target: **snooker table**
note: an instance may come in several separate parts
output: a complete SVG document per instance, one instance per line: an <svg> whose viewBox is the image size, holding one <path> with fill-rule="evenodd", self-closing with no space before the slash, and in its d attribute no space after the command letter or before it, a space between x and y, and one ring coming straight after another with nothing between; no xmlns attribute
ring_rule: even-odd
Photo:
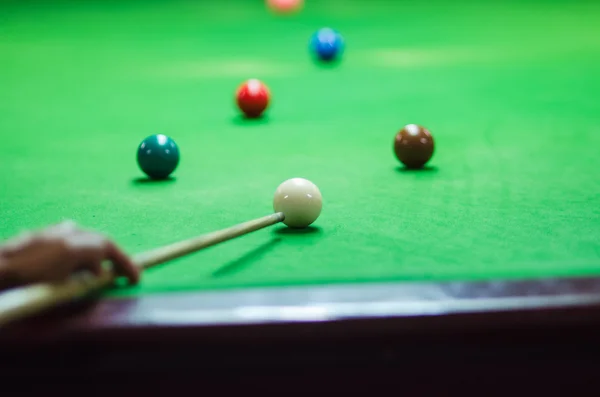
<svg viewBox="0 0 600 397"><path fill-rule="evenodd" d="M459 1L307 0L301 13L283 16L267 12L262 1L7 1L0 3L0 239L68 218L107 234L132 254L272 213L273 190L284 180L298 176L314 181L324 196L323 212L313 226L298 232L276 225L146 271L139 286L121 286L0 330L0 368L3 387L23 392L52 387L65 392L114 393L114 389L184 392L193 386L221 391L292 392L382 390L393 388L415 395L442 392L491 395L495 393L592 394L597 382L600 322L600 73L600 3L591 1ZM178 143L182 159L171 179L147 181L134 162L138 143L156 132L170 136ZM394 134L409 122L424 125L433 133L436 146L432 160L421 170L405 170L393 156ZM260 78L270 88L273 102L263 118L242 119L232 100L236 87L247 78ZM340 63L315 63L308 53L309 35L322 26L331 26L342 33L347 46Z"/></svg>

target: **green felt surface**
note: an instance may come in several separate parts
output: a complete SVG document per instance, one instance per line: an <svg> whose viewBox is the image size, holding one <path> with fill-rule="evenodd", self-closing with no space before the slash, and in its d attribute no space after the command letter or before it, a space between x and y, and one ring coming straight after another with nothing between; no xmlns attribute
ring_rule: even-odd
<svg viewBox="0 0 600 397"><path fill-rule="evenodd" d="M140 286L119 291L124 294L256 286L401 280L460 280L600 274L600 73L600 4L592 2L548 1L310 1L301 14L283 19L265 11L262 1L127 1L98 2L3 2L0 6L0 238L68 218L107 233L132 254L270 213L273 193L279 182L298 175L312 180L322 189L325 207L314 229L295 235L280 227L273 227L148 271ZM178 143L182 158L173 181L145 184L134 157L140 140L153 133L166 133ZM393 134L406 123L425 124L434 134L437 148L429 170L404 172L392 154ZM238 118L232 95L241 81L252 76L264 80L273 92L272 105L265 120L250 122ZM310 33L323 26L335 27L346 37L344 61L333 68L315 65L306 52Z"/></svg>

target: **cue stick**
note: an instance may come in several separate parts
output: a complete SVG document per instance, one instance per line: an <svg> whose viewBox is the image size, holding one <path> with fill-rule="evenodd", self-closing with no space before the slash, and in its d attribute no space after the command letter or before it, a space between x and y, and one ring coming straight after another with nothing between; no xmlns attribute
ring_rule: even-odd
<svg viewBox="0 0 600 397"><path fill-rule="evenodd" d="M64 282L55 284L41 283L17 288L0 294L0 327L59 305L65 303L80 299L94 292L112 285L116 278L115 272L108 270L99 276L95 276L90 272L78 272ZM178 242L139 254L133 257L134 264L143 270L195 252L278 223L284 221L284 214L280 212L242 223L231 227Z"/></svg>

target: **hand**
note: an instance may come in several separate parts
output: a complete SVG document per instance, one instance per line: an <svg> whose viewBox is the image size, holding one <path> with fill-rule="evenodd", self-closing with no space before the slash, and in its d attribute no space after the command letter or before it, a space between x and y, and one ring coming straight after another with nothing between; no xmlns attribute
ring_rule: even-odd
<svg viewBox="0 0 600 397"><path fill-rule="evenodd" d="M112 242L100 234L79 228L75 223L68 221L37 232L29 232L15 238L0 246L0 275L8 275L13 283L22 284L41 282L52 282L66 280L74 271L86 269L97 275L102 274L104 261L111 262L117 274L126 276L130 282L136 284L139 280L140 272L131 259Z"/></svg>

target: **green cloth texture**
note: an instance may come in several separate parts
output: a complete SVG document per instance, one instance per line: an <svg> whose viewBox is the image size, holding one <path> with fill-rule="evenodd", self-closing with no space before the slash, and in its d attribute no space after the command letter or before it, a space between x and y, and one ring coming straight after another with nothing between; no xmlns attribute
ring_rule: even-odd
<svg viewBox="0 0 600 397"><path fill-rule="evenodd" d="M113 295L352 282L483 280L600 274L600 73L600 4L596 2L541 1L308 1L300 14L280 17L268 11L262 1L123 1L3 2L0 6L0 239L69 218L107 234L132 254L270 214L275 187L288 178L305 177L320 187L324 202L321 218L305 233L293 233L278 225L146 271L139 286L117 289ZM135 162L139 143L151 134L167 134L179 145L181 160L171 180L148 183ZM394 134L408 123L422 124L432 132L437 148L426 170L405 171L393 155ZM260 78L271 90L272 102L263 119L243 120L234 104L235 89L248 78ZM340 31L346 43L342 61L321 66L311 58L308 47L311 34L325 25Z"/></svg>

